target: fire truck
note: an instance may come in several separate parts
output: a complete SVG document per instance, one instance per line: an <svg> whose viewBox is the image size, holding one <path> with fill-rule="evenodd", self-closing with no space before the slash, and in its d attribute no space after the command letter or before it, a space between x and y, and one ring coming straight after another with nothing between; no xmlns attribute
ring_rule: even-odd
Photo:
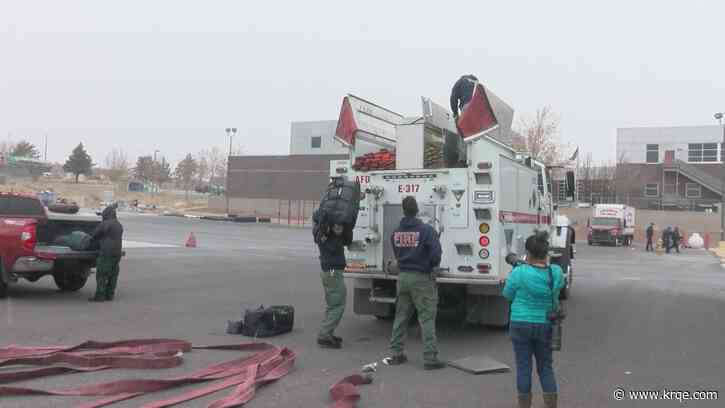
<svg viewBox="0 0 725 408"><path fill-rule="evenodd" d="M403 216L401 203L404 196L414 196L418 201L421 219L433 226L439 235L443 253L441 265L434 273L439 289L439 310L443 313L452 313L470 323L505 327L509 320L509 303L502 295L503 286L511 268L505 261L507 254L525 255L524 242L535 230L547 230L555 234L555 207L552 202L548 170L544 165L517 153L505 140L510 140L513 109L478 82L470 103L456 121L447 109L427 98L422 98L422 116L407 117L353 95L348 95L343 99L335 138L349 149L349 160L331 160L330 176L359 181L363 193L352 242L347 251L348 264L344 276L353 282L354 313L384 319L392 317L395 309L397 272L390 237Z"/></svg>

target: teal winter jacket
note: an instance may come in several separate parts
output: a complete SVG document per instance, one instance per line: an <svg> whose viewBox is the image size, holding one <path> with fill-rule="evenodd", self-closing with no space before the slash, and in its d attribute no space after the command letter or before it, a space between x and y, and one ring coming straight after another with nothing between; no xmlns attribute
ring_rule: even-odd
<svg viewBox="0 0 725 408"><path fill-rule="evenodd" d="M511 301L511 322L538 323L548 323L547 315L552 309L552 299L555 303L558 308L559 293L564 285L563 273L559 265L551 265L553 281L553 294L550 288L547 268L535 267L528 264L523 264L514 268L506 281L503 296Z"/></svg>

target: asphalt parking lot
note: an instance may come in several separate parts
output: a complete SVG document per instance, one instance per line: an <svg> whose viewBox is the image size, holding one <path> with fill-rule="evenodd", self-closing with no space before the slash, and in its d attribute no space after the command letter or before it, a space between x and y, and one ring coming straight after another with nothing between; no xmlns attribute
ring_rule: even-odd
<svg viewBox="0 0 725 408"><path fill-rule="evenodd" d="M391 323L353 315L351 304L338 332L345 340L345 349L332 351L318 349L314 340L323 307L316 250L309 229L226 223L170 217L122 216L128 242L127 255L122 264L117 302L92 304L86 302L96 286L92 281L78 293L58 293L50 278L11 286L10 299L0 301L0 344L37 345L74 344L88 339L103 340L156 337L185 339L197 344L221 344L243 342L246 338L224 334L226 320L239 318L242 308L266 304L293 304L297 311L295 332L268 340L272 343L287 346L299 354L294 371L280 381L261 389L248 407L320 407L328 405L328 387L344 375L357 372L361 366L385 356ZM704 251L689 250L679 255L657 255L630 248L589 247L579 244L572 297L568 302L569 317L564 325L564 350L554 355L562 407L657 406L723 406L722 401L662 401L654 402L614 401L613 392L619 387L628 390L711 390L723 392L723 328L725 324L725 271ZM415 330L409 338L409 364L398 367L380 367L373 384L362 387L362 407L513 407L515 392L513 373L474 376L451 368L437 372L422 371L420 338ZM453 359L483 353L513 366L513 353L505 330L444 324L439 327L440 357ZM189 352L183 366L165 371L112 370L91 374L66 375L13 384L53 388L114 379L170 376L234 357L227 352ZM71 407L89 399L49 397L0 398L0 407ZM128 408L180 392L176 390L112 405ZM200 247L192 249L182 247L189 233L194 231ZM188 407L204 406L212 397L191 402Z"/></svg>

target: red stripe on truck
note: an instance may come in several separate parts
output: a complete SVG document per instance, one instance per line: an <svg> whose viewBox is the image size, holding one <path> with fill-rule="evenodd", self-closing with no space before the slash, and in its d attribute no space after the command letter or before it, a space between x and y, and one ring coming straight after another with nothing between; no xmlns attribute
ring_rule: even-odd
<svg viewBox="0 0 725 408"><path fill-rule="evenodd" d="M516 212L504 211L499 211L499 220L504 223L525 224L551 224L551 217L549 216Z"/></svg>

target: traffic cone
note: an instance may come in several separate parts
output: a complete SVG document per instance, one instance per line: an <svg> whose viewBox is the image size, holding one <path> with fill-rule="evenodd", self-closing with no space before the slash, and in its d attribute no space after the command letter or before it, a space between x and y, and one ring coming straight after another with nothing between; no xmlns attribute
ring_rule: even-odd
<svg viewBox="0 0 725 408"><path fill-rule="evenodd" d="M191 232L186 242L185 246L188 248L196 248L197 246L197 241L195 236L193 232Z"/></svg>

